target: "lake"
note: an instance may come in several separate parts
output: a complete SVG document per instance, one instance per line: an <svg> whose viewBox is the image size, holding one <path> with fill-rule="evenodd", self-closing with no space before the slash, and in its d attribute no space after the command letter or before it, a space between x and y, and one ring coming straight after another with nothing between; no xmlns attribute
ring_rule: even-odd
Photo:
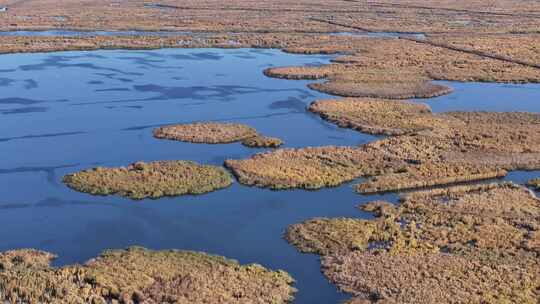
<svg viewBox="0 0 540 304"><path fill-rule="evenodd" d="M277 50L243 49L164 49L148 51L105 51L0 55L0 184L0 241L0 250L32 247L59 254L55 265L83 262L107 249L137 245L155 249L171 248L203 251L236 259L242 263L258 263L273 269L284 269L297 280L295 287L299 289L294 303L337 303L348 298L327 281L320 272L319 256L300 253L281 238L287 226L314 217L371 217L354 207L361 203L377 199L397 201L397 194L363 196L354 193L351 182L340 187L315 191L273 191L243 186L237 183L226 189L204 195L137 201L116 197L98 197L76 192L63 185L61 179L66 174L96 166L120 166L141 160L190 160L219 166L228 158L244 158L265 150L246 148L239 143L223 145L194 144L154 139L151 130L160 125L201 121L238 122L250 125L263 134L283 139L286 147L334 145L357 145L373 141L377 137L339 128L306 111L306 107L314 100L333 97L307 89L308 82L266 78L261 71L272 66L327 64L333 57L327 56L287 54ZM540 85L517 85L441 82L455 88L454 94L421 101L428 103L435 112L461 110L524 111L540 112ZM537 176L540 172L512 172L507 179L523 183L527 178Z"/></svg>

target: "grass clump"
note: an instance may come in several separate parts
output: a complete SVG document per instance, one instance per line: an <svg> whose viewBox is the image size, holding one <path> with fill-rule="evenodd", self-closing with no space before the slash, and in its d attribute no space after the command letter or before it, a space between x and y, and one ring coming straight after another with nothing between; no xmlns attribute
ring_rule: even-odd
<svg viewBox="0 0 540 304"><path fill-rule="evenodd" d="M260 148L276 148L283 144L282 140L278 138L264 136L260 134L254 129L246 125L233 123L226 123L200 122L198 123L174 125L158 128L153 131L155 138L175 140L194 143L219 144L237 142L241 142L245 147Z"/></svg>
<svg viewBox="0 0 540 304"><path fill-rule="evenodd" d="M259 135L251 137L250 137L243 140L242 143L245 146L255 148L276 148L282 145L283 143L284 142L280 139L275 137L270 137Z"/></svg>
<svg viewBox="0 0 540 304"><path fill-rule="evenodd" d="M148 163L142 162L134 163L126 167L112 168L105 168L99 167L64 176L63 180L66 185L75 190L95 195L118 195L138 200L148 198L156 199L161 197L170 196L203 194L227 187L232 184L233 180L229 173L223 168L214 166L202 165L188 161L157 161Z"/></svg>
<svg viewBox="0 0 540 304"><path fill-rule="evenodd" d="M197 252L172 250L154 251L138 247L132 247L126 250L109 250L82 265L72 265L54 269L49 264L54 256L48 253L34 250L17 250L0 253L0 300L16 303L243 303L287 303L292 300L295 289L291 286L294 281L285 271L271 271L257 264L241 265L236 261L217 256Z"/></svg>
<svg viewBox="0 0 540 304"><path fill-rule="evenodd" d="M529 180L527 183L528 186L531 187L537 191L540 191L540 178L536 178Z"/></svg>
<svg viewBox="0 0 540 304"><path fill-rule="evenodd" d="M416 192L403 197L399 206L383 202L372 202L360 207L375 214L375 220L366 220L350 218L314 219L290 226L284 238L303 252L313 252L323 255L322 268L325 275L341 289L354 295L354 303L537 303L540 299L538 291L540 287L540 227L537 222L540 217L540 200L527 189L511 183L463 186Z"/></svg>
<svg viewBox="0 0 540 304"><path fill-rule="evenodd" d="M423 104L385 100L362 99L321 100L312 104L310 110L341 126L373 134L396 135L357 147L310 147L298 149L284 149L258 154L244 160L227 160L226 164L243 184L280 189L302 188L311 189L336 186L359 177L367 178L354 188L360 193L371 193L414 189L490 179L505 176L509 170L527 170L540 169L540 115L534 113L512 112L507 113L487 112L453 112L434 114Z"/></svg>
<svg viewBox="0 0 540 304"><path fill-rule="evenodd" d="M243 140L243 139L254 136L257 134L256 130L248 126L241 124L227 123L198 122L200 123L174 125L157 128L153 132L156 138L182 141L196 143L218 144L223 143L230 143Z"/></svg>

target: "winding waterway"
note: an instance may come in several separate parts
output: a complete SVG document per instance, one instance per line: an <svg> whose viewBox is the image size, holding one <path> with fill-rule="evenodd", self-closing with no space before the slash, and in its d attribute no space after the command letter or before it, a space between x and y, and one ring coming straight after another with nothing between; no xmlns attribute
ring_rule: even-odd
<svg viewBox="0 0 540 304"><path fill-rule="evenodd" d="M85 261L106 249L137 245L155 249L172 248L203 251L236 259L243 263L258 263L273 269L284 269L296 279L296 303L337 303L349 297L339 292L321 275L318 256L300 253L281 238L287 226L314 217L370 217L354 207L361 203L377 199L397 201L397 194L363 196L353 193L352 184L318 191L275 191L246 187L236 183L229 188L204 195L137 201L116 197L98 197L72 191L60 182L65 174L96 166L120 166L139 161L183 159L218 165L228 158L245 158L261 150L253 150L239 144L217 145L193 144L153 139L151 130L159 125L207 120L246 123L266 135L283 138L287 147L334 145L359 145L376 139L376 137L337 127L306 111L306 106L314 100L333 97L307 89L308 82L266 78L262 72L267 66L316 65L328 63L332 57L295 55L272 50L236 49L163 49L150 51L106 51L0 55L0 184L0 250L19 248L37 248L59 254L56 265ZM540 112L540 85L512 85L445 82L456 90L453 94L425 101L437 112L461 110L524 111ZM507 179L522 183L540 172L512 172Z"/></svg>

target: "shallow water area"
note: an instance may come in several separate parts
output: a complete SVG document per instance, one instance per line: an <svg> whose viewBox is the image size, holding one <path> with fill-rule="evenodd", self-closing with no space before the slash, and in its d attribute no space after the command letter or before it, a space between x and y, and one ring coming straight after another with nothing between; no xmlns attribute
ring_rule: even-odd
<svg viewBox="0 0 540 304"><path fill-rule="evenodd" d="M275 191L246 187L236 183L229 188L204 195L137 201L116 197L98 197L70 190L61 181L63 175L96 166L122 166L137 161L172 160L179 159L219 165L227 158L241 159L264 150L247 148L238 143L219 145L193 144L152 138L152 129L161 125L202 121L239 122L253 127L263 134L283 138L286 147L334 145L359 145L378 138L332 125L305 110L313 100L333 97L307 89L308 82L266 78L261 71L271 66L316 65L328 63L332 57L287 54L277 50L163 49L151 51L106 51L0 55L0 148L3 152L0 161L0 223L0 250L19 248L36 248L59 254L58 265L84 261L95 256L105 249L137 245L155 249L172 248L203 251L236 259L243 263L258 263L273 269L284 269L296 279L296 303L338 303L350 296L339 293L321 274L318 256L299 253L282 239L286 226L315 217L371 217L355 208L360 203L380 199L397 202L397 194L355 195L351 183L318 191ZM460 110L508 110L539 111L540 91L536 85L503 86L499 85L448 83L457 90L449 95L431 100L420 100L430 104L435 111ZM514 172L507 178L522 183L537 172Z"/></svg>
<svg viewBox="0 0 540 304"><path fill-rule="evenodd" d="M463 82L443 81L435 81L435 83L450 87L454 90L451 94L429 99L419 99L416 101L427 103L431 107L434 112L459 111L484 111L507 112L515 111L520 112L540 112L540 84L516 84L494 83Z"/></svg>

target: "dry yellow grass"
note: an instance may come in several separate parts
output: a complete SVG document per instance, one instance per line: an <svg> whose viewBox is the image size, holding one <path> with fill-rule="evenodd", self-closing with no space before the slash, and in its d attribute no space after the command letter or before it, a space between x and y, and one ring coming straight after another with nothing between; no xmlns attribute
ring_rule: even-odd
<svg viewBox="0 0 540 304"><path fill-rule="evenodd" d="M257 135L256 130L248 126L241 124L227 123L198 122L200 123L174 125L157 128L153 131L154 137L162 139L168 139L196 143L203 143L212 144L237 142Z"/></svg>
<svg viewBox="0 0 540 304"><path fill-rule="evenodd" d="M324 274L341 289L354 295L359 303L461 303L466 302L481 303L502 301L508 303L536 303L540 298L537 291L540 286L540 266L538 262L540 229L537 220L540 215L540 200L527 189L510 183L473 186L464 186L412 193L402 199L401 203L395 206L384 202L374 202L361 206L364 210L374 212L376 219L366 220L348 218L314 219L290 226L285 238L302 252L313 252L324 255L322 266Z"/></svg>
<svg viewBox="0 0 540 304"><path fill-rule="evenodd" d="M153 251L137 247L133 247L126 250L110 250L82 265L72 265L59 268L54 268L49 265L54 256L46 252L31 250L14 250L0 253L0 300L12 303L140 303L286 303L292 300L295 289L291 286L294 281L288 274L282 271L270 271L257 264L241 265L237 262L223 257L188 251Z"/></svg>
<svg viewBox="0 0 540 304"><path fill-rule="evenodd" d="M150 163L138 162L125 167L113 168L99 167L64 176L63 180L66 185L75 190L96 195L119 195L134 199L150 198L155 199L166 196L190 195L201 194L224 188L232 184L232 179L230 175L224 168L199 164L188 161L159 161Z"/></svg>
<svg viewBox="0 0 540 304"><path fill-rule="evenodd" d="M489 179L506 175L508 170L540 168L540 115L531 113L458 112L434 114L424 105L408 102L368 99L321 100L312 104L310 110L339 125L373 134L401 135L383 139L358 147L326 147L280 150L256 155L246 160L228 160L226 164L238 178L241 183L276 189L299 188L313 189L338 185L362 176L368 178L356 187L357 192L369 193L410 189Z"/></svg>

